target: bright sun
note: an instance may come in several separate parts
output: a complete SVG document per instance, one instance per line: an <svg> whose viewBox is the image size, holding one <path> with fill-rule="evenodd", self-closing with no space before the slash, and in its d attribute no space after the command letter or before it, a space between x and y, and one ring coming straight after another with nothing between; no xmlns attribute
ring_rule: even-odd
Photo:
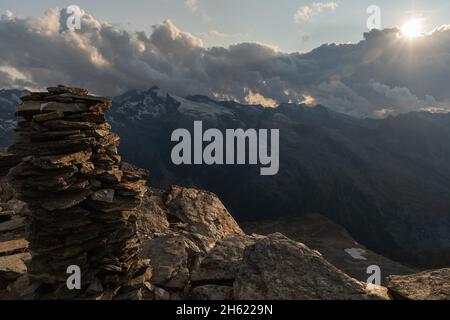
<svg viewBox="0 0 450 320"><path fill-rule="evenodd" d="M416 38L422 35L423 27L421 19L413 19L405 23L401 29L402 34L406 37L409 38Z"/></svg>

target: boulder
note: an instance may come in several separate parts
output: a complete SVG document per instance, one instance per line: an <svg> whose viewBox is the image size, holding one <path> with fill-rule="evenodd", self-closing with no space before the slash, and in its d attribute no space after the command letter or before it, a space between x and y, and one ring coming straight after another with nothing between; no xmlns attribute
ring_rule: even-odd
<svg viewBox="0 0 450 320"><path fill-rule="evenodd" d="M273 234L258 241L253 245L247 248L234 285L234 298L240 300L365 300L370 298L366 292L364 284L350 277L329 263L317 252L310 249L305 245L291 240L280 234Z"/></svg>
<svg viewBox="0 0 450 320"><path fill-rule="evenodd" d="M437 270L429 271L416 274L403 276L391 276L387 278L387 286L390 294L394 299L413 300L450 300L450 268Z"/></svg>
<svg viewBox="0 0 450 320"><path fill-rule="evenodd" d="M138 228L139 234L142 239L146 239L153 238L157 235L166 234L170 232L170 227L165 210L164 211L162 200L162 191L154 189L149 189L144 198L143 202L139 208L140 212L138 223Z"/></svg>
<svg viewBox="0 0 450 320"><path fill-rule="evenodd" d="M218 241L213 249L211 249L197 268L192 271L191 282L193 286L205 284L226 284L232 286L235 280L244 256L244 252L247 247L252 245L262 237L254 236L230 236Z"/></svg>
<svg viewBox="0 0 450 320"><path fill-rule="evenodd" d="M186 240L183 236L171 235L166 235L161 237L145 241L142 246L141 258L152 260L153 276L150 282L154 285L165 289L174 289L183 290L189 281L188 257L189 255Z"/></svg>
<svg viewBox="0 0 450 320"><path fill-rule="evenodd" d="M165 234L172 233L181 234L193 241L206 252L214 246L215 242L228 236L239 235L244 235L244 233L237 223L224 206L218 197L212 193L200 190L175 186L166 191L142 186L146 192L143 203L139 208L141 213L140 218L141 230L151 238L159 234ZM126 185L121 184L126 190Z"/></svg>
<svg viewBox="0 0 450 320"><path fill-rule="evenodd" d="M174 186L163 195L163 199L169 223L181 225L183 229L190 233L198 234L209 238L218 240L230 235L244 235L244 233L217 196L212 193L195 189L178 187Z"/></svg>
<svg viewBox="0 0 450 320"><path fill-rule="evenodd" d="M367 272L368 267L374 265L379 266L382 272L382 280L389 275L399 275L410 274L418 272L420 270L405 266L380 255L358 243L349 233L346 229L322 215L312 213L278 218L278 219L253 222L248 222L241 225L244 230L248 233L255 233L265 235L279 232L291 239L295 241L303 243L312 249L320 252L326 260L352 277L361 281L366 282L370 275Z"/></svg>

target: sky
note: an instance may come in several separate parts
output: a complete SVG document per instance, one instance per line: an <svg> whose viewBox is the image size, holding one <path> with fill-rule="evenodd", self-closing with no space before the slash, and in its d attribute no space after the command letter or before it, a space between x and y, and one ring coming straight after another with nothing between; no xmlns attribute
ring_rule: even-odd
<svg viewBox="0 0 450 320"><path fill-rule="evenodd" d="M243 103L275 107L282 103L294 103L312 106L320 104L335 111L358 117L380 118L413 111L450 112L450 30L450 1L364 0L192 0L64 1L42 0L38 1L0 0L0 87L39 90L59 84L89 88L94 93L114 97L130 90L146 90L156 85L170 94L182 97L199 94L220 100L231 100ZM82 9L79 14L80 26L72 29L74 17L65 7L76 5ZM377 27L369 31L368 22ZM379 19L372 13L380 11Z"/></svg>
<svg viewBox="0 0 450 320"><path fill-rule="evenodd" d="M303 0L126 0L41 0L37 1L21 0L0 0L0 14L8 10L19 16L41 16L50 8L62 8L76 4L100 20L109 22L129 31L144 31L150 34L153 26L169 18L178 28L201 38L205 46L224 46L244 42L257 42L275 46L284 52L306 52L324 43L336 42L341 43L361 41L363 33L367 31L367 8L371 5L378 5L381 11L381 28L399 27L412 17L423 18L424 30L432 30L441 25L449 23L450 1L426 0L319 0L315 1Z"/></svg>

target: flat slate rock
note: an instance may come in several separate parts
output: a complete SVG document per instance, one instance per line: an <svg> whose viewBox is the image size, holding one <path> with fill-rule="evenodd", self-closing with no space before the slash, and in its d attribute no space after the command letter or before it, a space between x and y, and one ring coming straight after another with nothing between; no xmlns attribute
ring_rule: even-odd
<svg viewBox="0 0 450 320"><path fill-rule="evenodd" d="M24 239L18 239L16 240L12 240L8 241L0 242L0 256L13 255L11 254L21 253L25 252L28 248L28 243L29 242Z"/></svg>
<svg viewBox="0 0 450 320"><path fill-rule="evenodd" d="M75 206L84 201L88 196L87 192L83 192L79 193L75 193L62 195L54 195L50 198L46 199L41 199L40 202L41 207L49 211L61 210L65 210Z"/></svg>
<svg viewBox="0 0 450 320"><path fill-rule="evenodd" d="M0 257L0 279L3 278L13 280L22 274L27 273L27 268L25 262L31 259L31 255L28 253L19 253L21 254L12 255L8 256Z"/></svg>
<svg viewBox="0 0 450 320"><path fill-rule="evenodd" d="M10 153L0 152L0 176L6 175L10 168L14 167L15 165L19 164L22 159L20 156Z"/></svg>
<svg viewBox="0 0 450 320"><path fill-rule="evenodd" d="M18 216L13 216L10 220L0 223L0 232L7 232L16 230L24 227L24 222L25 218Z"/></svg>
<svg viewBox="0 0 450 320"><path fill-rule="evenodd" d="M3 295L8 294L6 288L11 285L19 278L27 273L27 264L31 259L30 253L21 253L18 254L0 257L0 300L5 298ZM16 296L9 297L6 295L6 299L15 299Z"/></svg>
<svg viewBox="0 0 450 320"><path fill-rule="evenodd" d="M89 94L89 90L84 88L68 87L63 85L59 85L56 87L48 87L47 90L50 94L66 94L66 93L78 95L85 96Z"/></svg>
<svg viewBox="0 0 450 320"><path fill-rule="evenodd" d="M42 117L44 115L48 113L56 112L65 113L74 113L85 112L89 110L89 106L84 103L69 103L57 102L29 101L24 101L19 107L17 111L17 116L24 116L29 115L38 114Z"/></svg>

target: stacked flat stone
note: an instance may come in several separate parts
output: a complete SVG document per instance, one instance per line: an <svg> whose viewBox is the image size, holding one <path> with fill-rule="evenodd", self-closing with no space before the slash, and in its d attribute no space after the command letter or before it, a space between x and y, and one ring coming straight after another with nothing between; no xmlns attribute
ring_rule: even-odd
<svg viewBox="0 0 450 320"><path fill-rule="evenodd" d="M10 171L10 179L20 198L28 204L32 212L27 222L32 260L29 271L33 279L41 284L41 297L71 298L86 297L107 299L114 298L139 298L139 289L150 275L149 261L139 261L138 256L140 245L136 233L137 209L146 191L144 172L122 163L118 152L119 136L110 131L111 127L103 113L112 106L111 99L91 95L84 89L59 86L23 97L16 115L25 118L17 126L18 137L17 142L7 150L22 157L22 162ZM67 268L73 265L79 266L82 273L82 290L68 290L66 283L68 277Z"/></svg>
<svg viewBox="0 0 450 320"><path fill-rule="evenodd" d="M9 169L21 162L21 160L19 156L5 152L0 150L0 177L6 176L9 170Z"/></svg>

